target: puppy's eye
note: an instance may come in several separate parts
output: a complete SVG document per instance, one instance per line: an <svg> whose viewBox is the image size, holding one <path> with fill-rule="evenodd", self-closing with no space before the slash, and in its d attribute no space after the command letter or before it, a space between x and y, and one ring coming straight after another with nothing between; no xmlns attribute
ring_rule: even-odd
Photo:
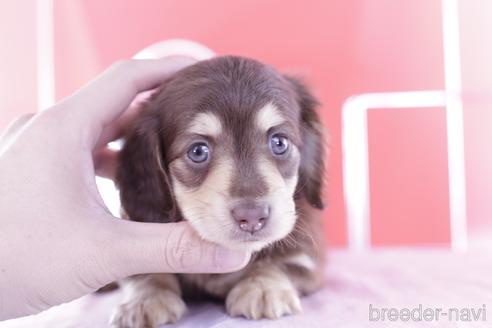
<svg viewBox="0 0 492 328"><path fill-rule="evenodd" d="M191 159L193 162L198 163L202 163L208 160L209 156L209 147L204 143L197 143L193 145L192 145L187 154L190 160Z"/></svg>
<svg viewBox="0 0 492 328"><path fill-rule="evenodd" d="M284 136L278 134L274 134L270 139L270 147L273 154L278 156L281 155L285 154L289 148L289 140Z"/></svg>

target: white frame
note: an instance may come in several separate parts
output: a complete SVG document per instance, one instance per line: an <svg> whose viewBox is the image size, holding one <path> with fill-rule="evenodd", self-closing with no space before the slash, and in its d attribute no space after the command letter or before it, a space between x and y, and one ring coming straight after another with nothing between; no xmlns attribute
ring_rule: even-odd
<svg viewBox="0 0 492 328"><path fill-rule="evenodd" d="M348 235L349 247L356 250L361 250L370 246L370 202L369 187L367 117L368 110L375 108L397 109L404 108L434 108L445 107L446 113L449 187L450 220L451 232L451 248L456 251L464 251L467 247L466 193L465 182L464 146L463 123L463 111L461 97L461 82L458 4L457 0L442 0L443 40L445 75L445 84L446 90L373 93L364 94L351 97L345 102L342 111L342 131L343 177L344 193L348 224Z"/></svg>
<svg viewBox="0 0 492 328"><path fill-rule="evenodd" d="M36 0L36 56L37 78L37 94L38 112L54 105L55 99L55 81L54 58L54 15L53 0Z"/></svg>

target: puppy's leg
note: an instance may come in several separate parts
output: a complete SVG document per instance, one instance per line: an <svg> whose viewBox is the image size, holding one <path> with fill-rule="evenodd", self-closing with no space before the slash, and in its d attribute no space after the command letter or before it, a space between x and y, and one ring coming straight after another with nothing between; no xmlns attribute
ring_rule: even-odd
<svg viewBox="0 0 492 328"><path fill-rule="evenodd" d="M262 262L254 264L255 266L229 293L226 299L226 304L227 312L232 316L243 316L250 319L255 319L268 318L272 319L282 317L280 316L301 312L301 306L298 292L288 275L288 273L281 269L281 265L270 262Z"/></svg>
<svg viewBox="0 0 492 328"><path fill-rule="evenodd" d="M282 268L286 273L298 292L302 296L310 294L321 288L324 282L324 272L323 268L325 263L323 253L322 257L318 256L310 255L306 252L299 251L283 258L281 264Z"/></svg>
<svg viewBox="0 0 492 328"><path fill-rule="evenodd" d="M123 301L116 310L112 317L111 321L112 327L125 328L153 328L163 324L176 322L186 311L186 306L181 297L181 290L176 276L171 274L150 274L132 277L127 279L123 284L125 294Z"/></svg>

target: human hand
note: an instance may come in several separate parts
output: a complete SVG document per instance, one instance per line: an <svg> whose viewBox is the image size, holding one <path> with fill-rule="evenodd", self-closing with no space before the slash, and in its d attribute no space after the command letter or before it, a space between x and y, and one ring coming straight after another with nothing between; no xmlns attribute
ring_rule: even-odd
<svg viewBox="0 0 492 328"><path fill-rule="evenodd" d="M108 283L135 274L161 272L200 272L217 273L238 270L249 261L249 254L225 249L200 239L187 223L171 223L167 224L143 223L117 219L112 216L104 204L95 184L95 173L110 177L114 171L115 153L106 148L107 143L119 137L125 126L136 114L135 108L126 110L137 94L156 86L174 72L193 62L183 56L157 60L127 61L114 65L95 80L73 95L53 107L35 115L23 116L11 125L0 139L0 320L35 313L91 292Z"/></svg>

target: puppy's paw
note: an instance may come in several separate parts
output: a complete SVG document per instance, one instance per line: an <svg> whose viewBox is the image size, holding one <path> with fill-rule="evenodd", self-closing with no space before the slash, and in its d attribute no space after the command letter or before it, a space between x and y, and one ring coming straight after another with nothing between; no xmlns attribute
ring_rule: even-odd
<svg viewBox="0 0 492 328"><path fill-rule="evenodd" d="M300 300L297 292L288 279L288 278L277 280L267 277L256 276L258 277L252 277L242 281L231 290L226 299L226 309L230 316L243 316L249 319L257 320L263 318L276 319L282 316L291 314L300 313L302 310Z"/></svg>
<svg viewBox="0 0 492 328"><path fill-rule="evenodd" d="M160 325L168 323L173 323L180 319L186 311L186 306L181 297L172 291L166 290L139 296L121 304L116 310L111 319L111 326L117 328L156 328Z"/></svg>

